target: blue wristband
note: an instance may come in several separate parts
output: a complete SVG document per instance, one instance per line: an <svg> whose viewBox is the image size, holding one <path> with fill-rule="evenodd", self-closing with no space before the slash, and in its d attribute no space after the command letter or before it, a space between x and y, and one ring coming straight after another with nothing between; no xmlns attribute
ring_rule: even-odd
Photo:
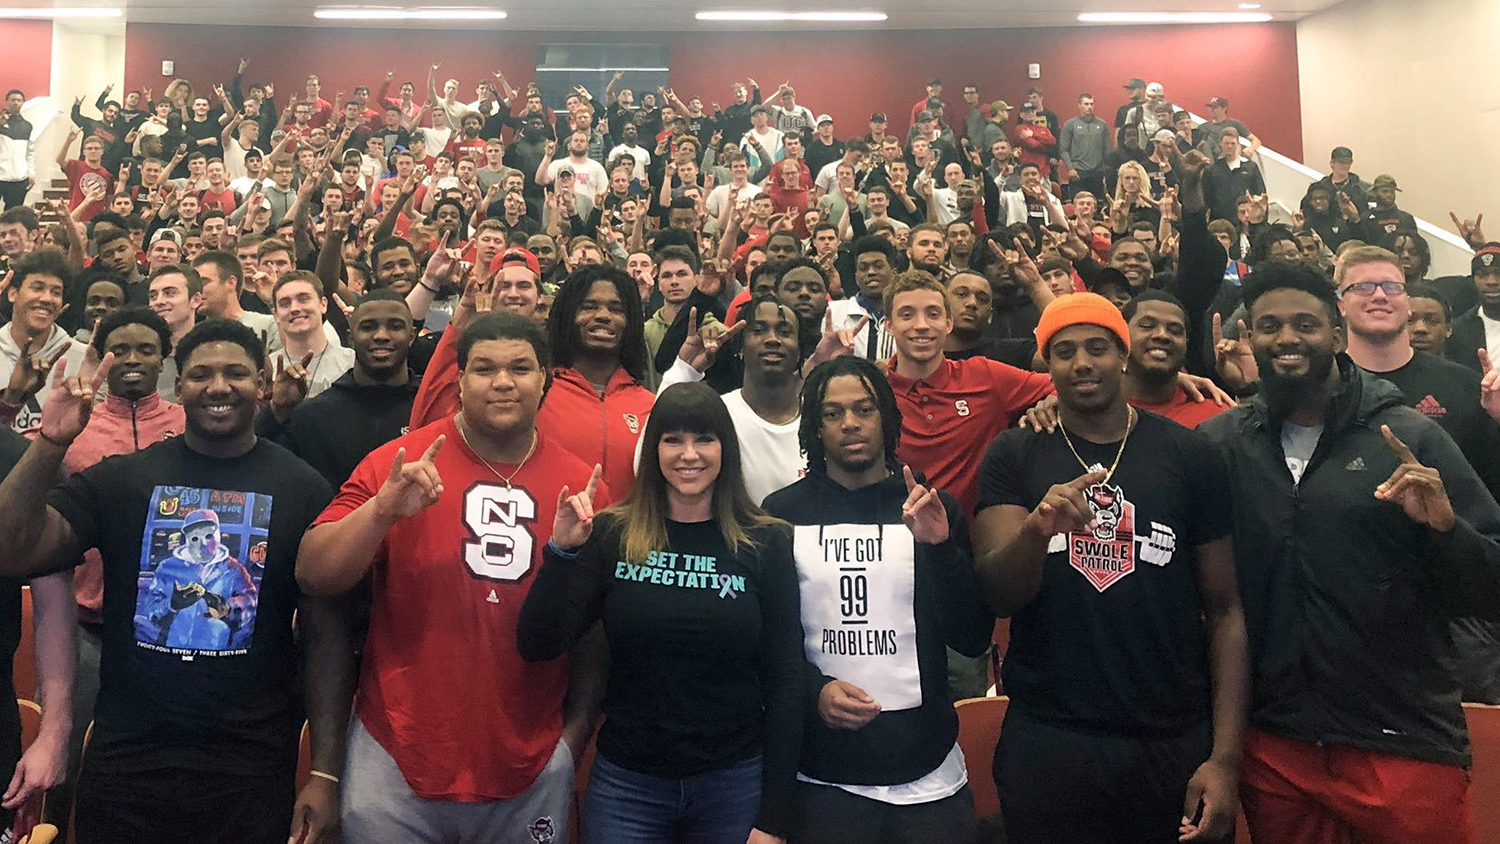
<svg viewBox="0 0 1500 844"><path fill-rule="evenodd" d="M577 557L579 552L577 550L569 551L562 548L554 540L549 538L546 548L554 554L564 559L573 559Z"/></svg>

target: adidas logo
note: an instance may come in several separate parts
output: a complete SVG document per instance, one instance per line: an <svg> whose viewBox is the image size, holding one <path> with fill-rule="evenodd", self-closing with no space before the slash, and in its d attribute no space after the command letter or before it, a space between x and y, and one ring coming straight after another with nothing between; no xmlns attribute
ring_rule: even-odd
<svg viewBox="0 0 1500 844"><path fill-rule="evenodd" d="M1416 410L1429 418L1446 416L1447 409L1430 394L1419 401L1415 406Z"/></svg>
<svg viewBox="0 0 1500 844"><path fill-rule="evenodd" d="M1367 467L1362 457L1356 457L1344 467L1347 471L1365 471Z"/></svg>

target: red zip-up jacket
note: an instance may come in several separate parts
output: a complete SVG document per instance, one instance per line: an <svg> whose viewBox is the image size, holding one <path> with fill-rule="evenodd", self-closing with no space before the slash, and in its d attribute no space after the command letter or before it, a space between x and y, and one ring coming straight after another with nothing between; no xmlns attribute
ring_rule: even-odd
<svg viewBox="0 0 1500 844"><path fill-rule="evenodd" d="M153 393L134 402L111 395L93 409L85 428L70 446L62 462L68 474L80 472L109 457L133 453L184 432L185 412L181 405L162 399L159 393ZM96 549L85 552L83 563L74 570L73 585L80 623L97 624L102 622L102 559Z"/></svg>
<svg viewBox="0 0 1500 844"><path fill-rule="evenodd" d="M621 498L633 486L635 449L654 402L654 394L637 383L623 368L617 370L601 397L577 369L559 367L553 369L553 382L542 403L535 423L539 431L589 465L598 464L603 467L603 479ZM444 333L427 368L412 410L411 431L442 418L457 413L461 406L458 387L457 332L450 326Z"/></svg>

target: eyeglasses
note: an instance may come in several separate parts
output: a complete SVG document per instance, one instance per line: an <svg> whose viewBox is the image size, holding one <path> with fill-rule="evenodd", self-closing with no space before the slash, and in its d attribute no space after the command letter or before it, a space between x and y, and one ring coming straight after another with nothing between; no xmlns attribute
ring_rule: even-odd
<svg viewBox="0 0 1500 844"><path fill-rule="evenodd" d="M1408 295L1405 282L1395 281L1383 281L1377 282L1370 281L1353 283L1343 288L1339 293L1340 299L1351 293L1363 297L1372 296L1378 288L1388 297L1400 297Z"/></svg>

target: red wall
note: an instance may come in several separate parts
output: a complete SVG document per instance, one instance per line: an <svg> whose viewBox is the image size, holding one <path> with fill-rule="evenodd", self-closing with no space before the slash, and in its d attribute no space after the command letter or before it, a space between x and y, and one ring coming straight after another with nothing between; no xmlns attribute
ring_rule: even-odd
<svg viewBox="0 0 1500 844"><path fill-rule="evenodd" d="M884 110L903 123L930 75L945 79L944 99L961 104L962 83L975 81L984 97L1020 102L1028 86L1027 64L1040 62L1047 106L1064 119L1072 115L1079 91L1095 93L1099 111L1108 120L1125 97L1122 86L1131 76L1164 83L1170 100L1203 115L1211 95L1229 98L1233 115L1248 124L1270 148L1301 159L1301 130L1294 24L1228 26L1014 29L975 31L865 31L725 34L696 32L649 34L342 29L128 24L126 43L126 82L163 91L160 61L174 60L176 73L201 88L232 76L238 56L250 57L249 81L274 81L280 98L293 91L300 94L305 73L321 75L325 99L359 84L378 85L387 70L423 86L429 60L442 61L439 80L457 77L466 96L480 76L502 68L514 86L533 78L537 44L570 41L661 41L670 47L673 84L680 96L730 102L729 83L753 75L767 92L787 79L797 88L799 102L834 116L839 137L863 131L870 112Z"/></svg>
<svg viewBox="0 0 1500 844"><path fill-rule="evenodd" d="M52 21L45 20L0 19L0 45L4 45L5 66L0 75L0 88L7 90L18 88L25 92L28 99L48 95L50 91L50 73L52 42Z"/></svg>

